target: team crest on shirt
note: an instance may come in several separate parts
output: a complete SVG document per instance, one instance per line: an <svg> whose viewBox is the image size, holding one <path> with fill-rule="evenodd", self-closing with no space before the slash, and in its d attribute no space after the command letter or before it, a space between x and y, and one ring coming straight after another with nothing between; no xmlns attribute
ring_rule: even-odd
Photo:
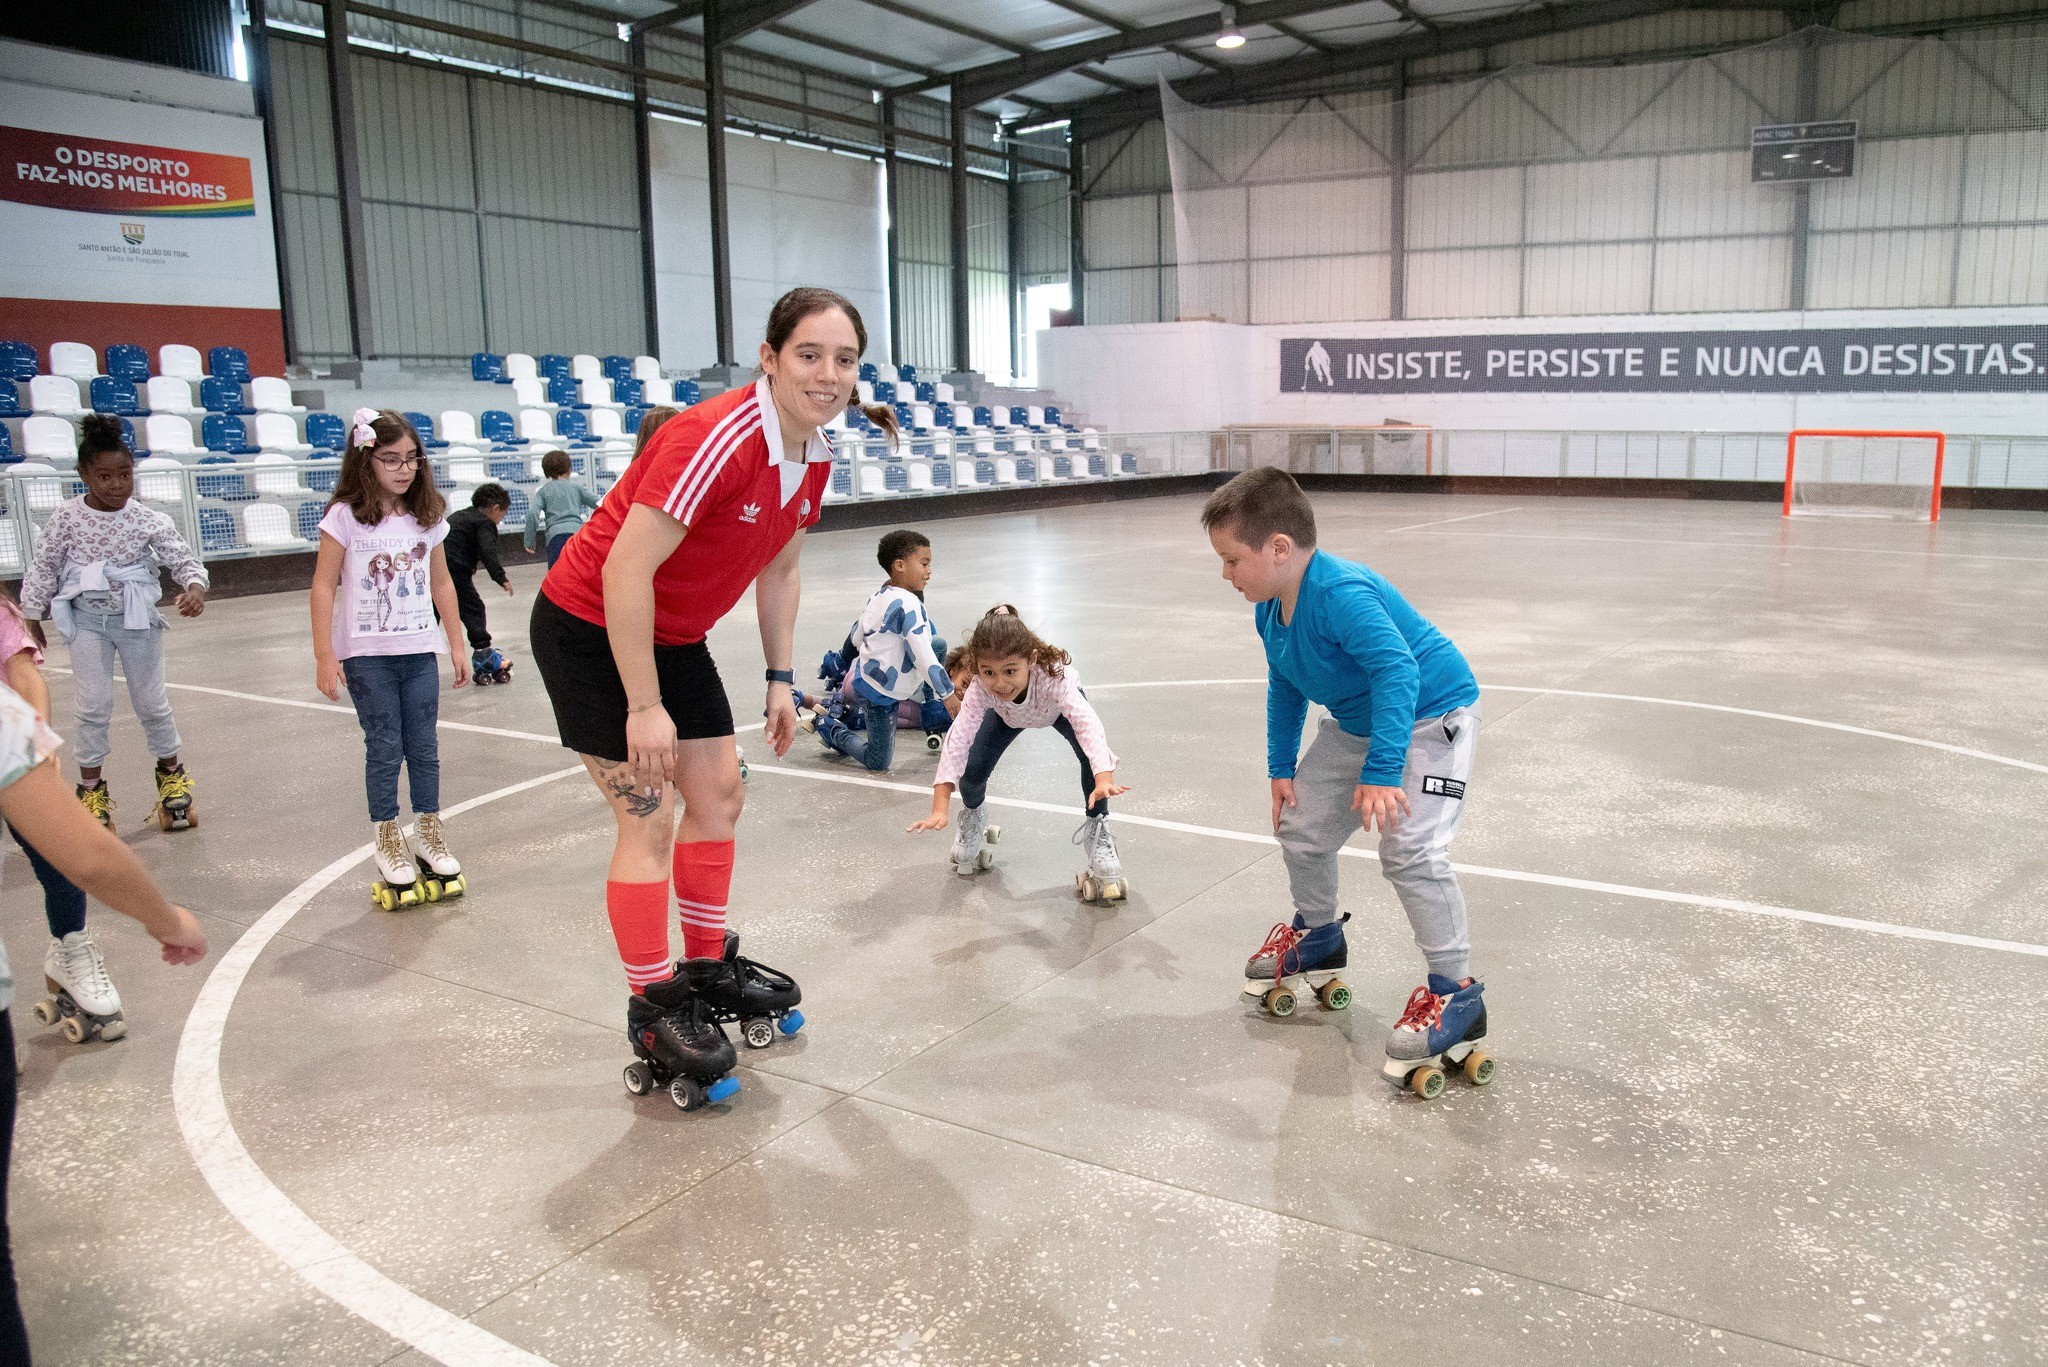
<svg viewBox="0 0 2048 1367"><path fill-rule="evenodd" d="M801 517L807 517L811 509L811 502L807 497L801 501L799 515Z"/></svg>
<svg viewBox="0 0 2048 1367"><path fill-rule="evenodd" d="M754 524L760 511L760 505L756 503L749 503L744 505L739 516L739 521L750 524Z"/></svg>

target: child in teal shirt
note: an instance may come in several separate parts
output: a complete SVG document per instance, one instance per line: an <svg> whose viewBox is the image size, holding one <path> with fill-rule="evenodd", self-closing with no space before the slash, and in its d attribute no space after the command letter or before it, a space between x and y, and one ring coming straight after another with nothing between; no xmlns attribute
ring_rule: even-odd
<svg viewBox="0 0 2048 1367"><path fill-rule="evenodd" d="M552 568L568 540L599 505L599 497L582 483L572 479L572 462L565 451L555 450L542 456L542 471L547 480L531 498L524 534L525 548L531 553L546 545L546 564Z"/></svg>

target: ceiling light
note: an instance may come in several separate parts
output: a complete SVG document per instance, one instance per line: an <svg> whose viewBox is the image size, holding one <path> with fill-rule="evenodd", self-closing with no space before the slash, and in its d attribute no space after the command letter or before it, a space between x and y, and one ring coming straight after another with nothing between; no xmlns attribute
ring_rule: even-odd
<svg viewBox="0 0 2048 1367"><path fill-rule="evenodd" d="M1245 45L1246 39L1237 26L1235 6L1226 4L1221 11L1222 30L1215 40L1215 46L1224 50L1233 50Z"/></svg>

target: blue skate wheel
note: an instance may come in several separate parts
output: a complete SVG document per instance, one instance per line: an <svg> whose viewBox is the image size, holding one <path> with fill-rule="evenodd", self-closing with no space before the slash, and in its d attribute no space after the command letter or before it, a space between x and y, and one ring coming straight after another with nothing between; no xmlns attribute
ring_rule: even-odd
<svg viewBox="0 0 2048 1367"><path fill-rule="evenodd" d="M778 1022L778 1027L783 1035L792 1036L798 1032L805 1023L805 1019L801 1011L793 1009Z"/></svg>
<svg viewBox="0 0 2048 1367"><path fill-rule="evenodd" d="M726 1101L737 1095L741 1089L740 1080L730 1075L719 1079L704 1090L705 1099L712 1104Z"/></svg>

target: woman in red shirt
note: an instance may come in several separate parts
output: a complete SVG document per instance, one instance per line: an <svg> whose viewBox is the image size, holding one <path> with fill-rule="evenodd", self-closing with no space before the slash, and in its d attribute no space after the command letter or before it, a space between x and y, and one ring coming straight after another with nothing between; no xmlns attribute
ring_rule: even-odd
<svg viewBox="0 0 2048 1367"><path fill-rule="evenodd" d="M566 746L578 753L611 807L618 828L606 889L607 909L630 988L628 1023L638 1060L625 1073L635 1095L665 1084L685 1109L732 1095L734 1051L720 1024L736 1020L756 1047L801 1026L794 981L737 955L737 936L725 929L736 821L744 801L730 705L704 638L752 584L767 663L766 737L778 757L787 751L795 731L791 667L803 532L819 519L833 453L822 426L850 406L867 337L858 309L829 289L801 288L783 295L770 313L757 381L692 407L664 424L567 546L535 597L530 645ZM666 918L671 878L684 935L685 959L671 966ZM874 406L864 411L894 434L893 414Z"/></svg>

